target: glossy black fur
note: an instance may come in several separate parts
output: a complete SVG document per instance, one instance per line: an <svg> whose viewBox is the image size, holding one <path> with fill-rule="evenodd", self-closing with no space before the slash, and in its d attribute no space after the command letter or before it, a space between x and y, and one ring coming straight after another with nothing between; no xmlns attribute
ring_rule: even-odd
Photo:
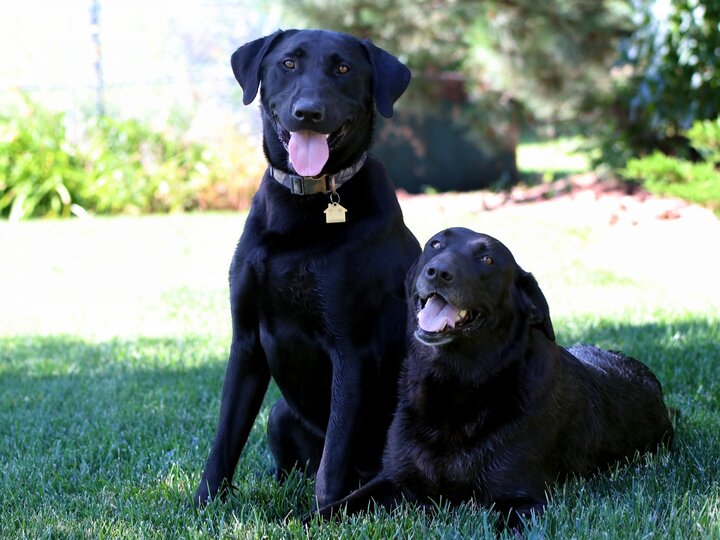
<svg viewBox="0 0 720 540"><path fill-rule="evenodd" d="M265 172L229 270L233 335L222 395L219 425L195 500L200 505L230 483L240 455L272 376L284 396L269 413L268 436L280 478L295 466L316 475L315 498L321 506L341 497L379 472L386 433L395 405L399 368L405 349L406 309L403 278L421 249L405 225L393 186L381 163L370 154L361 170L337 190L347 211L347 223L326 224L324 213L330 199L324 194L304 196L293 194ZM232 68L244 91L244 103L251 103L260 86L266 156L274 167L291 173L286 149L277 133L277 121L289 132L305 128L328 134L345 126L346 134L331 150L324 172L332 173L351 165L370 145L374 108L387 117L392 114L392 105L409 83L409 71L395 58L366 41L330 31L292 31L279 32L242 46L232 57ZM342 76L336 70L340 62L351 69ZM299 119L298 106L313 113ZM283 61L294 60L294 70L285 69Z"/></svg>
<svg viewBox="0 0 720 540"><path fill-rule="evenodd" d="M520 517L544 509L547 487L572 475L586 476L640 453L656 450L661 443L671 443L673 432L659 382L645 365L631 357L582 344L566 350L556 344L547 303L533 276L519 268L509 250L496 239L460 227L443 231L431 239L408 277L410 316L409 332L410 348L401 377L399 404L388 435L381 475L348 497L319 511L326 518L347 504L348 513L363 510L371 499L390 507L403 498L427 505L430 499L457 502L471 499L509 515L510 523L517 524ZM437 292L457 306L476 310L477 318L463 328L432 336L418 328L416 314L425 296Z"/></svg>

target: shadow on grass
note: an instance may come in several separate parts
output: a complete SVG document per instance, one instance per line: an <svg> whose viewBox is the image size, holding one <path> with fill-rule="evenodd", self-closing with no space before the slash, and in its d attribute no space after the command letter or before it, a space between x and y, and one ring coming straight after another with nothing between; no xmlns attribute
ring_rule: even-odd
<svg viewBox="0 0 720 540"><path fill-rule="evenodd" d="M199 337L157 339L151 338L89 342L70 336L0 338L0 454L6 480L0 494L12 491L16 505L44 504L70 512L90 496L103 494L110 506L103 507L109 512L119 499L132 499L152 517L152 503L167 504L162 498L169 498L183 508L189 503L204 465L215 430L225 363L224 345ZM280 490L266 472L272 469L272 461L264 435L269 406L279 394L272 385L235 475L241 489L229 500L232 506L246 504L266 509L271 520L280 520L295 508L296 500L290 500L289 492L305 490L305 482L299 479ZM277 490L287 496L280 506ZM309 494L300 504L310 504Z"/></svg>
<svg viewBox="0 0 720 540"><path fill-rule="evenodd" d="M86 505L110 519L125 505L135 506L140 516L151 521L180 516L197 525L197 516L186 508L202 470L216 425L227 344L202 337L120 340L95 343L68 336L0 338L0 459L6 477L0 495L24 512L40 507L71 515ZM720 476L720 460L710 449L720 447L719 363L717 349L720 331L715 321L694 318L638 325L616 324L610 321L559 321L556 327L561 345L583 342L626 352L651 366L663 384L669 404L682 410L674 451L638 473L634 468L592 481L585 490L611 498L631 500L639 482L654 495L686 501L708 497L707 486ZM283 523L289 515L302 515L309 510L312 485L297 475L281 488L265 473L273 467L264 433L269 406L277 397L277 390L272 386L245 450L234 481L238 488L226 505L212 505L199 519L220 520L229 511L241 522ZM570 505L573 498L565 488L559 496ZM170 504L164 518L156 513Z"/></svg>

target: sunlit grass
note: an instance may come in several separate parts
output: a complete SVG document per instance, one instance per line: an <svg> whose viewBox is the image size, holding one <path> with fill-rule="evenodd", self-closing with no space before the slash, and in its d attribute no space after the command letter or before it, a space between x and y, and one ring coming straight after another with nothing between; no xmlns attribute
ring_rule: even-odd
<svg viewBox="0 0 720 540"><path fill-rule="evenodd" d="M299 519L309 510L313 485L298 475L279 487L267 473L273 464L264 433L269 405L278 395L273 387L258 418L234 479L238 488L225 505L216 503L198 514L188 506L213 437L229 337L227 269L245 214L205 214L162 217L0 223L0 498L0 538L76 537L139 538L298 538L485 537L494 530L493 514L469 504L431 516L406 506L391 515L381 511L333 523L313 522L306 533ZM567 344L583 341L625 351L649 364L662 381L669 404L681 410L676 445L670 452L638 461L591 480L572 482L553 490L547 513L530 524L529 538L710 538L720 536L720 358L720 289L713 279L716 266L708 240L718 229L692 236L678 223L615 229L568 222L510 207L493 212L446 202L411 199L404 203L407 222L422 242L442 227L460 224L498 236L513 250L520 265L536 274L549 302L559 342Z"/></svg>
<svg viewBox="0 0 720 540"><path fill-rule="evenodd" d="M591 159L586 150L588 144L586 139L578 136L573 137L563 137L547 141L529 142L522 142L517 149L517 158L518 170L523 174L539 174L544 178L552 180L554 175L587 172L591 167Z"/></svg>

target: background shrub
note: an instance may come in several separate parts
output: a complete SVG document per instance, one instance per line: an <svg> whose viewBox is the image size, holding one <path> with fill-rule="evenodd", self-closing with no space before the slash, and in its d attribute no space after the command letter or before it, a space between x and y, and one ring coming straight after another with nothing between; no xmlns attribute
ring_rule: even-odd
<svg viewBox="0 0 720 540"><path fill-rule="evenodd" d="M23 110L16 114L0 116L0 215L16 219L32 216L47 215L57 216L70 214L74 200L72 191L82 182L84 158L78 155L78 149L67 140L64 113L50 112L25 99Z"/></svg>
<svg viewBox="0 0 720 540"><path fill-rule="evenodd" d="M605 114L602 120L591 125L590 129L599 137L602 154L601 161L617 169L622 169L631 158L645 155L657 150L667 155L695 158L692 145L684 134L697 120L709 120L717 117L720 112L720 38L720 3L716 0L675 0L667 3L667 9L658 9L659 2L651 0L632 0L635 24L635 31L621 42L620 57L617 62L614 92L602 107Z"/></svg>
<svg viewBox="0 0 720 540"><path fill-rule="evenodd" d="M136 119L122 120L104 116L88 123L82 147L82 153L85 161L83 181L78 185L75 194L80 205L99 213L138 212L165 212L191 209L198 206L193 194L200 186L211 181L213 158L209 150L199 143L184 140L180 133L169 131L162 133L155 131Z"/></svg>
<svg viewBox="0 0 720 540"><path fill-rule="evenodd" d="M74 136L70 136L67 119L64 113L50 111L24 97L22 105L16 112L0 116L0 215L14 220L45 216L53 217L90 212L101 214L159 212L170 212L197 209L241 208L247 206L265 167L261 149L256 148L233 128L229 128L216 152L210 146L188 139L185 135L187 125L178 120L161 132L136 119L120 119L107 116L87 118L72 127Z"/></svg>
<svg viewBox="0 0 720 540"><path fill-rule="evenodd" d="M709 206L717 212L720 208L720 118L715 120L699 121L694 123L691 129L684 133L688 140L691 148L701 158L695 161L675 156L669 156L657 151L648 156L629 160L624 172L628 176L640 180L644 187L654 193L679 197Z"/></svg>

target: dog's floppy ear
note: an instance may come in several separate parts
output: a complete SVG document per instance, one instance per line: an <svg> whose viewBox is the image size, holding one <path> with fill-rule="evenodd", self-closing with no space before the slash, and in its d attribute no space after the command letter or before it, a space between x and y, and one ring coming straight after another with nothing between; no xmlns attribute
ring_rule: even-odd
<svg viewBox="0 0 720 540"><path fill-rule="evenodd" d="M393 104L404 92L408 86L411 76L410 70L394 56L376 46L368 38L361 41L368 54L373 70L373 91L376 108L383 117L390 118L393 114Z"/></svg>
<svg viewBox="0 0 720 540"><path fill-rule="evenodd" d="M243 102L246 106L253 101L257 93L260 84L261 72L261 65L263 60L273 44L279 37L286 32L279 30L272 34L250 42L242 46L233 53L231 59L231 66L236 79L243 89Z"/></svg>
<svg viewBox="0 0 720 540"><path fill-rule="evenodd" d="M550 316L548 304L534 276L518 267L516 282L519 290L528 307L530 315L530 324L535 327L541 330L550 340L555 341L555 335Z"/></svg>

